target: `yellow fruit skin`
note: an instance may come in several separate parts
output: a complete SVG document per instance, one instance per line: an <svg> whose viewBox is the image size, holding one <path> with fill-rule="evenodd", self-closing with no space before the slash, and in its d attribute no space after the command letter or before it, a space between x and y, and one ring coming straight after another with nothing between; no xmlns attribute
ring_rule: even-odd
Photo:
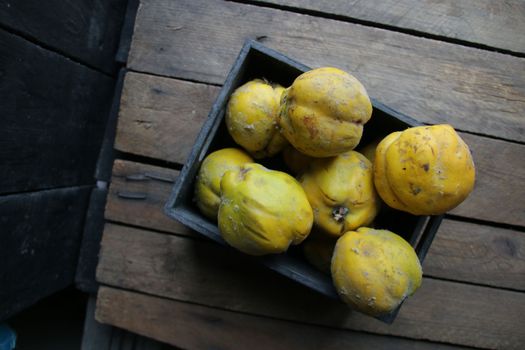
<svg viewBox="0 0 525 350"><path fill-rule="evenodd" d="M217 216L220 200L220 181L225 172L229 170L239 169L244 163L252 163L253 159L246 153L240 149L232 148L226 148L214 152L208 155L203 161L198 173L195 185L195 200L198 207L205 216L213 220L217 220Z"/></svg>
<svg viewBox="0 0 525 350"><path fill-rule="evenodd" d="M294 82L284 93L281 100L281 110L279 116L279 123L282 128L281 132L296 149L305 154L314 157L328 157L337 155L355 148L361 139L364 124L370 119L372 112L372 106L365 88L355 77L337 68L325 67L306 72L299 76Z"/></svg>
<svg viewBox="0 0 525 350"><path fill-rule="evenodd" d="M307 195L314 212L314 221L317 227L327 234L337 237L350 230L354 230L361 226L369 225L375 217L379 209L379 198L374 190L372 164L362 155L355 151L349 151L338 156L330 158L318 158L313 160L308 168L299 179Z"/></svg>
<svg viewBox="0 0 525 350"><path fill-rule="evenodd" d="M270 170L256 163L245 164L241 169L226 172L221 181L221 199L218 216L218 225L222 236L228 244L247 254L254 255L261 255L285 252L291 244L295 245L300 243L309 235L313 222L313 214L305 193L299 183L291 176L283 172Z"/></svg>
<svg viewBox="0 0 525 350"><path fill-rule="evenodd" d="M313 158L303 154L290 145L289 145L284 148L282 153L284 162L285 162L286 166L290 169L293 174L299 174L306 170L309 164L312 162Z"/></svg>
<svg viewBox="0 0 525 350"><path fill-rule="evenodd" d="M475 181L475 168L469 148L451 126L445 124L441 125L414 127L401 132L397 132L388 136L381 142L376 151L376 159L374 165L374 180L378 193L388 206L417 215L437 215L445 213L460 204L472 192Z"/></svg>
<svg viewBox="0 0 525 350"><path fill-rule="evenodd" d="M225 120L228 130L234 141L245 149L255 158L261 158L273 156L279 152L286 146L287 142L280 132L277 122L279 110L280 99L283 92L284 88L280 86L274 86L262 80L257 79L249 82L241 86L235 90L230 99L227 106Z"/></svg>
<svg viewBox="0 0 525 350"><path fill-rule="evenodd" d="M391 312L407 297L413 294L420 287L422 280L422 269L418 258L412 247L401 237L387 230L379 230L363 227L355 231L349 231L339 238L334 249L331 265L331 272L334 285L339 295L343 301L360 311L373 316L377 316Z"/></svg>
<svg viewBox="0 0 525 350"><path fill-rule="evenodd" d="M385 164L386 160L385 158L386 150L399 136L401 132L394 132L385 137L378 145L376 149L376 154L374 158L374 181L375 187L381 199L387 203L387 205L393 208L404 211L408 211L408 209L397 197L390 187L386 179L386 168ZM388 198L388 202L385 201L385 198Z"/></svg>

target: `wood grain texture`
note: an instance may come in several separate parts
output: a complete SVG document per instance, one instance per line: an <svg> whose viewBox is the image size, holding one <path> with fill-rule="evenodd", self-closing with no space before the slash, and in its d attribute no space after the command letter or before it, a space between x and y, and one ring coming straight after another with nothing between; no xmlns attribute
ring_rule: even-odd
<svg viewBox="0 0 525 350"><path fill-rule="evenodd" d="M127 152L144 155L173 162L183 163L191 150L196 137L220 88L209 85L178 81L175 89L172 79L156 77L142 74L128 73L125 78L115 144L115 148Z"/></svg>
<svg viewBox="0 0 525 350"><path fill-rule="evenodd" d="M316 326L238 313L135 293L106 287L102 287L98 293L96 317L98 321L113 324L119 327L133 331L182 348L193 349L312 349L393 349L458 349L455 346L398 338Z"/></svg>
<svg viewBox="0 0 525 350"><path fill-rule="evenodd" d="M476 183L473 191L466 200L450 212L453 214L485 220L516 225L525 226L525 186L518 185L525 183L525 163L523 156L525 149L524 145L463 133L459 134L468 145L472 153L476 169Z"/></svg>
<svg viewBox="0 0 525 350"><path fill-rule="evenodd" d="M430 0L419 1L415 0L387 1L375 0L359 1L352 1L338 0L326 2L321 2L313 0L262 0L258 2L314 11L343 18L354 19L396 27L464 41L515 52L525 53L525 38L523 34L525 30L525 2L517 0L501 2L497 0L473 0L459 1L447 0L438 2Z"/></svg>
<svg viewBox="0 0 525 350"><path fill-rule="evenodd" d="M525 233L511 230L445 219L442 223L428 253L423 265L425 275L459 281L464 281L497 287L505 287L525 291Z"/></svg>
<svg viewBox="0 0 525 350"><path fill-rule="evenodd" d="M118 126L116 146L119 150L163 160L182 163L189 154L192 145L211 107L217 88L209 85L193 83L136 73L128 73L126 77ZM525 186L515 186L516 183L525 183L525 163L522 159L522 155L525 151L524 145L469 134L460 133L472 150L477 170L477 181L475 189L468 199L451 213L467 217L525 226L525 208L523 200L525 196Z"/></svg>
<svg viewBox="0 0 525 350"><path fill-rule="evenodd" d="M0 196L0 252L1 262L0 285L0 320L4 320L41 299L71 284L74 278L85 215L91 189L90 187L74 187L68 188L4 196Z"/></svg>
<svg viewBox="0 0 525 350"><path fill-rule="evenodd" d="M174 170L128 161L116 160L114 164L111 183L108 194L105 215L106 219L113 221L179 234L191 235L191 231L181 224L164 214L163 207L169 196L178 172ZM132 194L143 194L145 198L137 199L125 198Z"/></svg>
<svg viewBox="0 0 525 350"><path fill-rule="evenodd" d="M3 3L0 7L0 23L5 26L51 48L65 55L97 68L107 73L113 74L116 68L114 56L118 46L127 0L100 1L96 0L48 0L44 2L28 0L17 0Z"/></svg>
<svg viewBox="0 0 525 350"><path fill-rule="evenodd" d="M425 278L421 289L405 302L394 324L386 325L374 319L351 311L339 302L331 300L262 267L239 253L207 242L113 225L107 225L102 242L101 260L97 273L98 280L105 284L182 301L275 318L346 329L393 335L487 348L519 348L525 340L521 325L525 319L525 294L522 293Z"/></svg>
<svg viewBox="0 0 525 350"><path fill-rule="evenodd" d="M114 327L97 322L95 319L96 293L89 297L86 313L83 333L82 338L81 350L178 350L178 348L170 347L169 345L161 343L149 338L143 337L120 328Z"/></svg>
<svg viewBox="0 0 525 350"><path fill-rule="evenodd" d="M525 59L506 55L364 26L277 10L223 1L185 0L174 1L168 0L155 1L145 0L139 10L128 65L133 70L212 83L222 83L245 39L258 39L265 44L312 67L335 66L352 72L363 82L371 96L397 110L424 122L435 123L452 123L457 129L525 142L525 123L521 112L525 109L525 77L522 73L525 69Z"/></svg>
<svg viewBox="0 0 525 350"><path fill-rule="evenodd" d="M0 193L10 193L33 190L89 184L94 182L94 173L108 114L114 82L111 78L35 45L21 38L0 30L0 93L2 100L0 107L0 128L2 135L0 139Z"/></svg>

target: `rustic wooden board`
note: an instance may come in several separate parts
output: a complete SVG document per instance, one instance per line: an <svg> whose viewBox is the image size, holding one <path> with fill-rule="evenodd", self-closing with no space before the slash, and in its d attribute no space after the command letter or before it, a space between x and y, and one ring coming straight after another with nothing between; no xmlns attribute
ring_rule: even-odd
<svg viewBox="0 0 525 350"><path fill-rule="evenodd" d="M182 81L178 80L175 84L173 79L164 78L129 72L125 77L115 143L116 148L123 151L178 163L183 163L191 150L195 139L219 90L219 87Z"/></svg>
<svg viewBox="0 0 525 350"><path fill-rule="evenodd" d="M0 251L1 263L0 284L0 320L3 320L29 306L41 299L71 284L74 278L86 210L91 187L73 187L68 188L4 196L0 196Z"/></svg>
<svg viewBox="0 0 525 350"><path fill-rule="evenodd" d="M479 347L498 348L519 348L525 341L525 335L522 331L525 309L525 294L523 293L425 278L421 289L404 304L394 324L386 325L374 319L350 311L340 303L320 295L264 268L238 253L208 242L114 225L107 225L103 237L100 263L97 272L97 279L105 284L187 302L222 308L235 311L346 329L358 330Z"/></svg>
<svg viewBox="0 0 525 350"><path fill-rule="evenodd" d="M502 287L525 291L525 241L525 233L516 231L446 219L442 223L424 262L423 268L426 275L453 280L469 282L497 287Z"/></svg>
<svg viewBox="0 0 525 350"><path fill-rule="evenodd" d="M473 0L461 1L447 0L438 2L430 0L421 1L413 0L389 1L374 0L360 1L352 1L338 0L326 2L321 2L313 0L262 0L258 2L311 11L328 15L335 15L339 19L345 19L370 22L374 25L383 25L394 27L403 30L416 31L433 35L521 53L525 53L525 38L523 34L525 30L525 2L517 0L503 2L496 0Z"/></svg>
<svg viewBox="0 0 525 350"><path fill-rule="evenodd" d="M521 232L446 219L444 219L424 264L426 275L442 278L520 290L525 290L525 262L521 257L525 255L525 236ZM178 175L176 171L128 161L115 160L112 183L109 192L106 209L106 219L125 224L177 234L196 237L194 232L163 214L163 206L169 196L171 189L171 183L146 178L140 181L130 181L125 178L148 173L155 173L172 178ZM119 196L118 192L133 194L145 194L145 199L126 199Z"/></svg>
<svg viewBox="0 0 525 350"><path fill-rule="evenodd" d="M7 3L0 7L0 23L4 26L27 37L33 38L37 42L41 43L67 56L72 57L84 63L97 68L107 73L113 74L116 68L114 57L119 41L127 0L100 1L90 0L48 0L43 2L28 0L18 0Z"/></svg>
<svg viewBox="0 0 525 350"><path fill-rule="evenodd" d="M116 148L122 151L183 164L199 131L218 92L218 88L213 86L129 72L126 76L123 93L117 133ZM525 226L525 207L522 202L525 197L525 186L515 186L516 183L525 183L525 163L521 157L525 150L524 145L463 133L462 136L472 149L477 169L477 183L474 192L461 206L455 209L453 213L461 216Z"/></svg>
<svg viewBox="0 0 525 350"><path fill-rule="evenodd" d="M517 185L525 183L525 163L523 156L525 149L525 145L473 135L465 133L459 133L469 146L472 152L476 168L476 182L474 190L468 198L450 213L483 220L525 226L525 186Z"/></svg>
<svg viewBox="0 0 525 350"><path fill-rule="evenodd" d="M21 38L0 30L0 93L2 100L0 107L0 128L2 135L0 139L0 193L10 193L33 190L89 184L94 182L94 173L110 104L114 80L104 75L31 43Z"/></svg>
<svg viewBox="0 0 525 350"><path fill-rule="evenodd" d="M364 84L371 95L391 107L425 122L438 123L449 122L461 130L496 136L512 140L525 141L525 125L521 111L525 110L525 77L522 73L525 69L525 59L418 37L386 30L266 8L230 2L197 0L161 1L145 0L139 10L128 65L133 70L218 84L222 83L245 39L258 39L268 46L275 49L312 67L331 65L353 72Z"/></svg>
<svg viewBox="0 0 525 350"><path fill-rule="evenodd" d="M111 184L109 190L105 214L106 219L152 229L181 234L192 235L191 231L181 224L164 214L163 207L171 192L178 171L129 161L115 160Z"/></svg>
<svg viewBox="0 0 525 350"><path fill-rule="evenodd" d="M147 335L156 339L182 348L195 349L316 349L432 349L457 349L458 347L442 344L405 339L316 326L233 312L130 292L106 287L102 287L98 293L96 318L101 322L106 322L137 333Z"/></svg>
<svg viewBox="0 0 525 350"><path fill-rule="evenodd" d="M87 307L82 340L81 350L174 350L176 349L166 344L161 343L149 338L138 335L119 328L100 323L95 320L95 316L96 296L90 296Z"/></svg>

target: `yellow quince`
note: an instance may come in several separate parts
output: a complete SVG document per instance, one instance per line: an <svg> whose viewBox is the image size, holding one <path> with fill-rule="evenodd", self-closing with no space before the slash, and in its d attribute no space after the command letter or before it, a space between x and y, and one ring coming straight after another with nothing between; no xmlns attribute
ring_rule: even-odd
<svg viewBox="0 0 525 350"><path fill-rule="evenodd" d="M332 258L331 267L332 280L339 295L343 301L364 313L375 316L390 313L407 297L411 295L420 287L422 280L422 269L418 258L412 246L401 237L387 230L379 230L363 227L355 231L349 231L339 238L336 244Z"/></svg>
<svg viewBox="0 0 525 350"><path fill-rule="evenodd" d="M227 128L234 141L245 149L255 158L271 157L279 152L286 146L287 142L280 132L277 122L280 100L284 87L277 85L273 85L263 80L256 79L246 83L235 90L228 101L225 118Z"/></svg>
<svg viewBox="0 0 525 350"><path fill-rule="evenodd" d="M354 230L359 227L368 225L373 221L379 210L379 199L375 191L373 183L373 171L371 162L357 151L349 151L335 157L329 158L318 158L313 160L307 170L300 176L299 180L307 195L314 212L314 219L315 225L327 234L337 237L350 230Z"/></svg>
<svg viewBox="0 0 525 350"><path fill-rule="evenodd" d="M291 176L283 172L270 170L261 165L254 163L249 163L236 170L227 171L221 181L221 199L218 216L219 231L226 242L241 251L251 255L263 255L273 253L280 253L286 251L290 245L300 244L309 235L313 222L313 213L305 193L299 183Z"/></svg>
<svg viewBox="0 0 525 350"><path fill-rule="evenodd" d="M314 157L328 157L340 154L355 148L361 139L364 124L369 120L372 114L372 105L365 88L355 77L339 69L330 67L325 67L312 70L300 75L283 94L281 100L281 109L279 117L279 124L285 137L296 149L305 154Z"/></svg>
<svg viewBox="0 0 525 350"><path fill-rule="evenodd" d="M401 132L394 132L381 141L377 148L374 166L374 180L378 193L386 204L396 209L408 212L415 215L438 215L452 209L461 203L470 193L473 189L475 181L475 168L469 148L453 128L449 125L440 125L413 127Z"/></svg>
<svg viewBox="0 0 525 350"><path fill-rule="evenodd" d="M196 204L202 213L207 217L213 220L217 220L217 216L220 200L220 182L225 172L229 170L238 169L244 164L253 162L252 158L242 150L234 148L226 148L211 153L203 160L198 173L195 184L195 192L194 196Z"/></svg>

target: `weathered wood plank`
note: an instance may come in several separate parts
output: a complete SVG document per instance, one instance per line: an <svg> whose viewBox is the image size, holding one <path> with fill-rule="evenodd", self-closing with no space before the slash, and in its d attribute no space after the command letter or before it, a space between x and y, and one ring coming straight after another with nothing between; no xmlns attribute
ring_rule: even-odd
<svg viewBox="0 0 525 350"><path fill-rule="evenodd" d="M148 156L173 162L183 163L190 152L196 137L219 91L218 87L202 84L180 81L176 81L175 86L173 79L163 78L129 72L125 77L115 143L116 148L123 151Z"/></svg>
<svg viewBox="0 0 525 350"><path fill-rule="evenodd" d="M218 88L212 86L130 72L126 76L116 140L116 148L123 151L178 163L184 162L213 102L214 97L218 92ZM516 183L525 183L525 163L521 157L525 150L524 145L463 133L461 134L472 149L477 169L477 182L475 190L463 204L452 212L458 215L492 221L525 226L525 208L523 200L525 196L525 186L515 186Z"/></svg>
<svg viewBox="0 0 525 350"><path fill-rule="evenodd" d="M95 318L96 296L90 296L87 307L82 338L81 350L176 350L179 348L170 347L169 345L161 343L149 338L143 337L134 333L128 332L120 328L114 327L97 322Z"/></svg>
<svg viewBox="0 0 525 350"><path fill-rule="evenodd" d="M129 161L115 160L111 183L109 190L105 213L105 219L173 233L191 235L191 231L181 224L164 214L163 207L169 196L178 171ZM142 198L126 198L131 194L143 194Z"/></svg>
<svg viewBox="0 0 525 350"><path fill-rule="evenodd" d="M374 319L350 311L340 303L324 297L262 267L236 252L208 242L114 225L108 225L103 236L101 258L97 273L98 280L105 284L184 301L236 311L321 325L422 339L481 347L496 348L519 348L525 341L525 335L522 331L525 309L525 294L522 293L425 278L421 289L404 304L394 324L388 326Z"/></svg>
<svg viewBox="0 0 525 350"><path fill-rule="evenodd" d="M442 224L425 261L425 273L430 276L493 286L511 288L525 291L525 234L516 231L445 219ZM126 180L126 176L132 178L149 173L156 173L171 179L178 175L176 171L128 161L115 160L112 183L109 192L106 210L106 218L111 221L188 236L196 235L192 231L163 214L163 206L169 197L172 185L168 182L155 180L147 177L140 181ZM142 193L147 197L139 201L119 197L118 192L127 193Z"/></svg>
<svg viewBox="0 0 525 350"><path fill-rule="evenodd" d="M523 34L525 30L525 2L517 0L503 2L496 0L473 0L459 1L447 0L438 2L430 0L419 1L415 0L387 1L376 0L358 1L350 1L338 0L326 2L321 2L313 0L263 0L259 2L308 10L344 18L361 20L435 35L515 52L525 53L525 38Z"/></svg>
<svg viewBox="0 0 525 350"><path fill-rule="evenodd" d="M525 226L525 186L515 185L525 183L525 163L523 156L525 149L524 145L463 133L459 133L469 146L473 154L476 168L476 182L474 190L468 198L459 206L451 211L452 214L515 225Z"/></svg>
<svg viewBox="0 0 525 350"><path fill-rule="evenodd" d="M0 193L8 193L89 184L94 182L94 172L108 114L114 83L113 79L4 31L0 29L0 93L2 100L0 107L0 129L2 133L0 140Z"/></svg>
<svg viewBox="0 0 525 350"><path fill-rule="evenodd" d="M0 320L5 319L40 300L72 283L74 278L85 215L91 187L73 187L68 188L4 196L0 196L0 252L1 262L0 285Z"/></svg>
<svg viewBox="0 0 525 350"><path fill-rule="evenodd" d="M453 280L469 282L497 287L505 287L525 291L525 233L516 231L481 225L445 219L442 223L424 262L424 270L426 275Z"/></svg>
<svg viewBox="0 0 525 350"><path fill-rule="evenodd" d="M357 332L316 326L238 313L135 293L106 287L102 287L98 293L96 318L101 322L108 323L183 348L196 349L315 349L428 349L458 349L454 346Z"/></svg>
<svg viewBox="0 0 525 350"><path fill-rule="evenodd" d="M331 65L353 72L364 84L371 95L391 107L425 122L436 123L449 122L459 129L525 142L525 124L521 113L525 108L525 77L522 73L525 69L525 59L418 37L386 30L266 8L230 2L197 0L161 1L143 1L138 13L128 65L131 69L163 75L222 84L245 38L259 38L264 44L312 67Z"/></svg>
<svg viewBox="0 0 525 350"><path fill-rule="evenodd" d="M28 0L18 0L0 5L0 23L8 28L32 38L68 56L102 70L107 73L114 73L116 67L114 57L119 41L127 0L98 1L94 0L48 0L44 2Z"/></svg>

